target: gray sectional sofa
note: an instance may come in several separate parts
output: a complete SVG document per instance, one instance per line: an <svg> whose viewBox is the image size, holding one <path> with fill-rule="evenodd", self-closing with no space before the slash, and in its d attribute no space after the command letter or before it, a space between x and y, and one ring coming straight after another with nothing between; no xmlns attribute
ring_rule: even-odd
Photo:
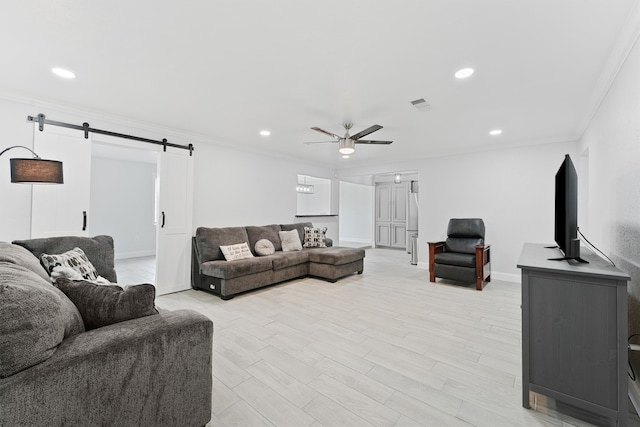
<svg viewBox="0 0 640 427"><path fill-rule="evenodd" d="M90 329L82 308L49 280L49 276L37 257L25 248L54 255L80 246L101 275L114 281L113 240L107 236L92 238L67 237L19 241L20 245L0 242L0 426L203 426L210 420L212 403L212 345L213 323L206 316L187 310L166 311ZM78 282L77 286L92 286ZM108 287L100 284L99 291Z"/></svg>
<svg viewBox="0 0 640 427"><path fill-rule="evenodd" d="M313 227L311 222L293 224L216 228L199 227L193 239L192 270L192 288L212 293L226 300L239 293L292 279L308 276L323 278L331 282L350 274L363 272L365 251L361 249L340 247L333 247L331 240L327 239L327 248L304 248L300 251L283 252L278 232L296 230L302 243L305 237L305 227ZM254 257L227 262L219 246L237 244L247 242ZM271 241L275 249L275 253L260 257L255 250L256 243L263 239Z"/></svg>

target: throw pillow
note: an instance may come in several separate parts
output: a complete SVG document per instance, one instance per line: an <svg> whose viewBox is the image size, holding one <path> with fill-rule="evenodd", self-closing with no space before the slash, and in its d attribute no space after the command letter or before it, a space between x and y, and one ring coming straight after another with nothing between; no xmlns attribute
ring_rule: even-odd
<svg viewBox="0 0 640 427"><path fill-rule="evenodd" d="M283 252L294 251L298 251L302 250L302 246L297 230L291 230L289 231L279 231L279 236L281 241L282 247Z"/></svg>
<svg viewBox="0 0 640 427"><path fill-rule="evenodd" d="M220 246L220 250L221 250L224 256L227 261L238 260L248 258L252 258L253 256L246 242L238 244L225 246Z"/></svg>
<svg viewBox="0 0 640 427"><path fill-rule="evenodd" d="M85 328L89 330L116 323L159 313L155 307L155 287L150 284L144 284L128 286L124 289L117 285L102 285L87 281L75 281L60 277L53 285L59 289L74 303L83 318Z"/></svg>
<svg viewBox="0 0 640 427"><path fill-rule="evenodd" d="M270 240L266 239L262 239L258 241L257 241L254 248L257 255L261 256L265 256L273 254L275 252L275 248L273 244Z"/></svg>
<svg viewBox="0 0 640 427"><path fill-rule="evenodd" d="M305 235L304 248L317 247L327 247L325 242L326 236L327 227L318 228L308 227L304 227Z"/></svg>
<svg viewBox="0 0 640 427"><path fill-rule="evenodd" d="M90 262L82 249L77 247L62 254L53 255L51 254L41 254L41 262L50 275L52 274L55 267L59 266L68 267L80 273L83 279L92 280L96 280L98 277L98 273L92 263Z"/></svg>

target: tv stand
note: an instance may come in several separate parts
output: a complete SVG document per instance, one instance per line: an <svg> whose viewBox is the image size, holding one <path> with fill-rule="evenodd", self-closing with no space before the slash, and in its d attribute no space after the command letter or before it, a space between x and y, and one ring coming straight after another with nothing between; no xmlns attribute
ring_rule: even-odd
<svg viewBox="0 0 640 427"><path fill-rule="evenodd" d="M542 244L525 243L517 265L522 271L522 367L523 406L530 409L530 392L539 393L614 421L617 426L628 426L627 337L627 282L630 277L586 248L581 255L590 263L559 263L548 260L556 252Z"/></svg>

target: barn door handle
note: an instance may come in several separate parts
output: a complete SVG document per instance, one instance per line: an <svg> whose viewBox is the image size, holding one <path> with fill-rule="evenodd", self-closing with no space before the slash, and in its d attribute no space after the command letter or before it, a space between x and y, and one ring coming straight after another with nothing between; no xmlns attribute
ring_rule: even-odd
<svg viewBox="0 0 640 427"><path fill-rule="evenodd" d="M85 211L83 211L83 220L82 231L86 231L87 221L87 212Z"/></svg>
<svg viewBox="0 0 640 427"><path fill-rule="evenodd" d="M161 228L164 228L165 224L165 213L163 210L161 214L162 216Z"/></svg>

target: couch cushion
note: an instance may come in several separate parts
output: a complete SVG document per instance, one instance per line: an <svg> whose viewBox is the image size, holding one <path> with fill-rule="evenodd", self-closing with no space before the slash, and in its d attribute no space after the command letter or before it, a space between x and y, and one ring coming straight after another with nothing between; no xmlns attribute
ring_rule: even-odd
<svg viewBox="0 0 640 427"><path fill-rule="evenodd" d="M282 230L280 226L276 224L260 226L247 226L246 231L249 239L248 241L250 246L254 252L254 254L258 254L255 251L255 245L258 241L262 239L266 239L272 242L276 251L282 250L281 242L278 233Z"/></svg>
<svg viewBox="0 0 640 427"><path fill-rule="evenodd" d="M65 338L84 331L84 325L80 314L75 306L66 296L38 274L22 266L3 261L0 264L0 378L5 378L48 359Z"/></svg>
<svg viewBox="0 0 640 427"><path fill-rule="evenodd" d="M249 241L245 227L235 227L215 228L199 227L196 231L196 243L200 258L200 262L204 262L216 260L225 260L224 256L220 248L221 245L232 245Z"/></svg>
<svg viewBox="0 0 640 427"><path fill-rule="evenodd" d="M445 242L445 252L455 252L469 254L475 254L475 246L479 244L483 244L484 240L481 238L454 238L448 237Z"/></svg>
<svg viewBox="0 0 640 427"><path fill-rule="evenodd" d="M257 256L264 256L271 255L275 252L275 248L273 244L270 240L266 239L261 239L254 245L254 249Z"/></svg>
<svg viewBox="0 0 640 427"><path fill-rule="evenodd" d="M49 282L49 276L47 272L40 263L40 260L35 255L25 248L21 246L15 245L5 242L0 242L0 262L6 262L24 267L37 274L46 281Z"/></svg>
<svg viewBox="0 0 640 427"><path fill-rule="evenodd" d="M475 268L475 264L476 260L474 255L462 253L445 252L439 253L434 255L434 260L436 264L442 264Z"/></svg>
<svg viewBox="0 0 640 427"><path fill-rule="evenodd" d="M101 235L93 237L68 236L22 240L17 240L12 243L25 247L30 251L39 259L43 253L52 254L60 254L70 250L76 247L82 249L99 274L111 282L117 282L114 259L114 244L112 236Z"/></svg>
<svg viewBox="0 0 640 427"><path fill-rule="evenodd" d="M287 231L280 231L279 235L282 245L282 252L298 251L302 251L302 246L297 230L291 230Z"/></svg>
<svg viewBox="0 0 640 427"><path fill-rule="evenodd" d="M159 313L155 307L155 287L150 284L144 284L128 286L124 289L117 285L102 285L87 281L79 280L79 281L60 278L53 285L59 289L75 304L81 315L87 330L94 329L111 324L146 316Z"/></svg>
<svg viewBox="0 0 640 427"><path fill-rule="evenodd" d="M304 227L313 227L313 224L310 222L300 222L302 223L285 224L281 224L280 226L283 231L297 230L300 238L300 242L304 243L305 233Z"/></svg>
<svg viewBox="0 0 640 427"><path fill-rule="evenodd" d="M292 266L307 263L309 260L309 255L310 251L306 250L302 251L282 252L278 252L271 256L272 261L273 265L273 270L278 270Z"/></svg>
<svg viewBox="0 0 640 427"><path fill-rule="evenodd" d="M363 259L365 256L365 249L341 247L332 247L330 248L325 248L309 249L304 251L309 253L309 261L317 263L336 265L340 265L349 263Z"/></svg>
<svg viewBox="0 0 640 427"><path fill-rule="evenodd" d="M206 275L223 279L230 279L260 272L272 270L272 256L266 257L259 257L248 259L244 259L232 261L222 261L218 260L205 262L201 264L201 272Z"/></svg>

